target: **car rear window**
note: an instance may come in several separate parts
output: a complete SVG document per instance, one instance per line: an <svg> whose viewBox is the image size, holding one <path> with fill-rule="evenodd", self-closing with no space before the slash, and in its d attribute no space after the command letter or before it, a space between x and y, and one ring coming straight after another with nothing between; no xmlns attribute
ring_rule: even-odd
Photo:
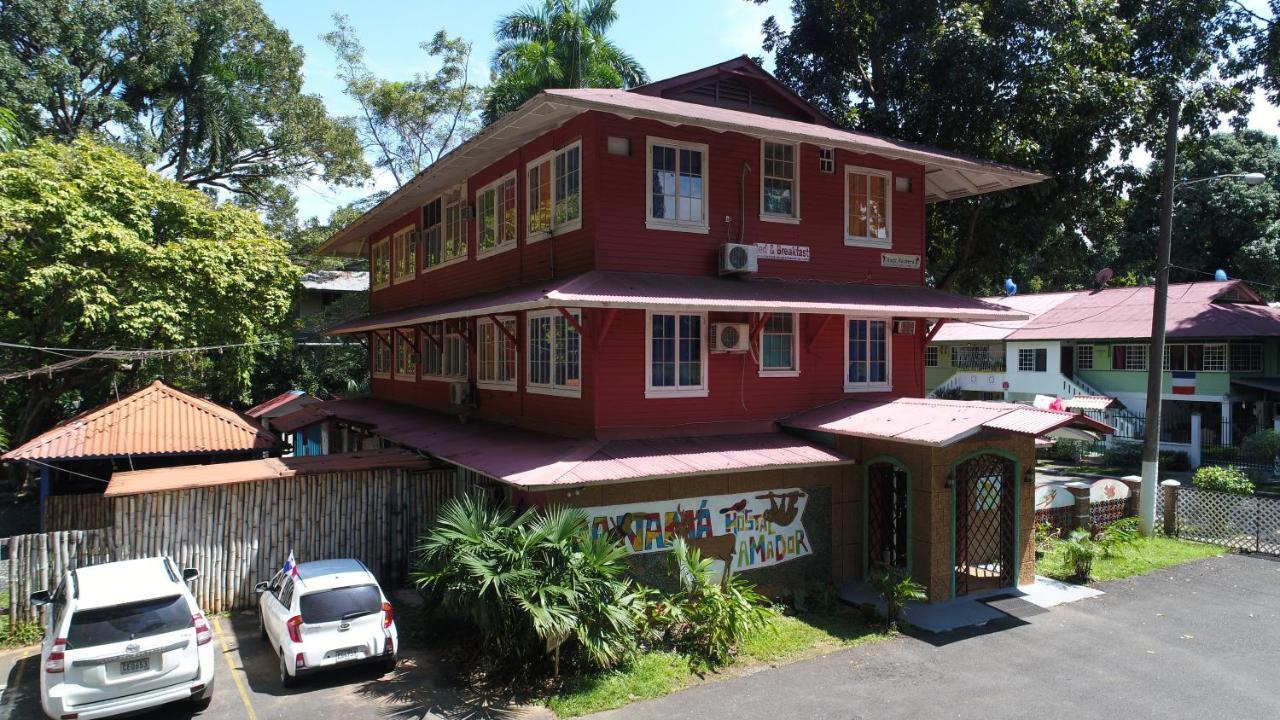
<svg viewBox="0 0 1280 720"><path fill-rule="evenodd" d="M373 613L381 610L381 595L377 586L371 584L323 590L306 594L300 597L301 616L304 623L320 623L337 621L347 616L354 616Z"/></svg>
<svg viewBox="0 0 1280 720"><path fill-rule="evenodd" d="M169 597L95 609L81 610L72 615L66 639L68 648L82 648L127 641L181 630L192 625L192 613L186 601L182 596Z"/></svg>

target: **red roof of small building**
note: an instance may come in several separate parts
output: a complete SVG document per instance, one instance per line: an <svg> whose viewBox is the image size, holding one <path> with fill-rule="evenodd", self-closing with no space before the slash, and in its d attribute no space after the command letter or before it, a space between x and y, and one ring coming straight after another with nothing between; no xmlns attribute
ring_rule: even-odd
<svg viewBox="0 0 1280 720"><path fill-rule="evenodd" d="M321 402L320 399L299 390L290 390L261 403L246 411L246 415L253 418L259 418L265 416L274 416L280 414L280 410L291 403L296 402L300 407Z"/></svg>
<svg viewBox="0 0 1280 720"><path fill-rule="evenodd" d="M661 477L850 463L843 455L780 432L633 440L607 440L563 438L484 421L470 420L464 423L455 417L424 409L368 398L355 398L310 406L275 423L285 433L327 419L338 419L366 427L388 441L424 452L515 486L535 489L633 481Z"/></svg>
<svg viewBox="0 0 1280 720"><path fill-rule="evenodd" d="M232 410L175 389L157 380L148 386L119 400L66 421L0 456L3 460L53 460L267 450L275 447L276 440L261 427Z"/></svg>
<svg viewBox="0 0 1280 720"><path fill-rule="evenodd" d="M948 322L941 327L934 337L933 342L974 342L1002 340L1052 308L1074 297L1075 293L1069 292L1039 293L1009 296L1001 296L982 298L984 302L1004 307L1022 314L1023 318L1011 320L985 321L980 323L957 321Z"/></svg>
<svg viewBox="0 0 1280 720"><path fill-rule="evenodd" d="M1065 426L1076 426L1107 433L1114 431L1110 426L1082 415L1007 403L931 399L900 398L886 401L842 401L781 420L781 425L798 429L943 447L976 434L985 429L1039 436Z"/></svg>
<svg viewBox="0 0 1280 720"><path fill-rule="evenodd" d="M386 449L345 454L261 459L222 463L141 470L114 473L104 495L117 496L168 491L309 475L391 468L426 469L433 465L432 461L407 450Z"/></svg>
<svg viewBox="0 0 1280 720"><path fill-rule="evenodd" d="M501 313L555 306L576 307L675 309L687 310L857 314L862 317L887 318L958 318L972 320L1005 320L1025 317L1018 312L977 299L964 297L929 287L727 278L699 275L678 275L600 271L591 271L571 277L417 307L376 314L346 322L326 331L330 334L356 333L401 327L480 314Z"/></svg>

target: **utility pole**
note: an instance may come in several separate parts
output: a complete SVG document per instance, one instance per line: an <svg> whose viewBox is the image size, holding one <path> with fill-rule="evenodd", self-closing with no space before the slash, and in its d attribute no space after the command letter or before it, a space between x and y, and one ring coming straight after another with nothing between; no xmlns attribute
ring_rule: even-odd
<svg viewBox="0 0 1280 720"><path fill-rule="evenodd" d="M1150 350L1148 358L1147 393L1142 462L1139 517L1142 535L1149 536L1154 532L1156 499L1158 485L1161 401L1163 386L1164 362L1173 206L1173 197L1176 181L1176 166L1178 134L1182 99L1172 90L1165 140L1163 187L1157 248L1156 285L1154 293Z"/></svg>

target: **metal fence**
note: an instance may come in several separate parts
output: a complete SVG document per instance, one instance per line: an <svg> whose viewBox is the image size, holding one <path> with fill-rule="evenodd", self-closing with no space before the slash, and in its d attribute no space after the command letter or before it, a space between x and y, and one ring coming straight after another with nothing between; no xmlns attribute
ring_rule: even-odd
<svg viewBox="0 0 1280 720"><path fill-rule="evenodd" d="M1176 492L1173 508L1175 514L1173 525L1178 536L1187 539L1215 544L1250 552L1280 555L1280 498L1260 495L1238 495L1204 490L1192 487L1181 487L1174 489L1164 488L1163 492ZM1166 503L1161 501L1159 516L1163 520Z"/></svg>

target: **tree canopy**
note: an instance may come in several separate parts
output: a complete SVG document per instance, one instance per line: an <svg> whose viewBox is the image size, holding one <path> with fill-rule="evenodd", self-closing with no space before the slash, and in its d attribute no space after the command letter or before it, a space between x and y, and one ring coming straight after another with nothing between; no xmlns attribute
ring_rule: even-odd
<svg viewBox="0 0 1280 720"><path fill-rule="evenodd" d="M530 5L498 20L495 34L499 44L492 58L493 80L485 95L484 120L489 124L545 89L591 87L608 88L633 87L648 82L648 75L638 61L606 37L606 33L617 19L616 0L544 0L542 5Z"/></svg>
<svg viewBox="0 0 1280 720"><path fill-rule="evenodd" d="M298 275L283 242L268 235L254 212L214 200L143 168L121 152L83 139L66 145L40 139L27 148L0 154L0 277L8 297L0 309L0 336L12 343L37 347L106 349L173 348L214 345L246 345L218 353L134 362L127 367L108 361L87 361L61 372L33 375L5 415L14 423L13 440L21 441L57 420L70 398L92 404L105 399L115 384L123 391L160 375L223 401L246 400L251 370L259 352L252 345L277 339L289 312ZM0 354L0 370L29 369L67 358L37 350L4 349Z"/></svg>

